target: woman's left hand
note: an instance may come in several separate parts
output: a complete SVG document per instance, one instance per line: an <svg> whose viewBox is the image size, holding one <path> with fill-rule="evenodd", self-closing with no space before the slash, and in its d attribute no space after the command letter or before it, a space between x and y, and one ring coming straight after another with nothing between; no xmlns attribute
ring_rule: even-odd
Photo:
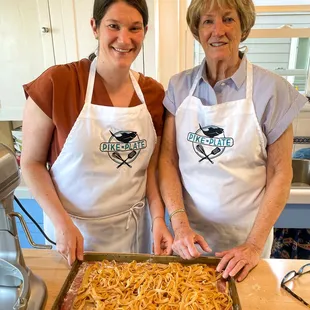
<svg viewBox="0 0 310 310"><path fill-rule="evenodd" d="M226 251L220 252L215 253L215 256L221 258L221 260L216 269L219 272L223 271L223 278L227 278L229 276L234 277L239 273L238 278L237 276L237 281L243 281L251 270L258 264L262 251L254 245L247 242L239 246Z"/></svg>
<svg viewBox="0 0 310 310"><path fill-rule="evenodd" d="M153 236L154 240L153 247L153 251L155 255L171 255L172 253L172 248L173 238L166 225L164 218L157 218L153 223Z"/></svg>

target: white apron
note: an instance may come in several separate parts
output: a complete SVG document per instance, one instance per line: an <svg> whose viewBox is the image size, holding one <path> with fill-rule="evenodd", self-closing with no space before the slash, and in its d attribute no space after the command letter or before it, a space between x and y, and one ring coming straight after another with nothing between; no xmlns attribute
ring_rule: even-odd
<svg viewBox="0 0 310 310"><path fill-rule="evenodd" d="M253 71L251 63L247 61L246 99L228 102L210 106L204 106L198 98L193 96L204 66L202 64L189 93L178 109L175 117L177 146L179 157L179 165L182 177L185 207L193 230L202 235L208 243L214 252L227 250L245 242L252 227L265 191L266 179L266 141L257 119L252 99L253 87ZM269 257L273 239L273 230L271 230L262 257Z"/></svg>
<svg viewBox="0 0 310 310"><path fill-rule="evenodd" d="M146 188L147 168L156 143L156 133L141 90L131 71L130 76L136 93L143 104L134 107L126 108L96 105L91 103L96 72L97 58L91 64L88 81L85 104L68 136L61 152L50 171L57 193L62 204L84 237L84 250L100 252L134 252L151 253L151 234L149 216L146 203ZM54 228L48 217L44 213L44 228L48 235L55 240Z"/></svg>

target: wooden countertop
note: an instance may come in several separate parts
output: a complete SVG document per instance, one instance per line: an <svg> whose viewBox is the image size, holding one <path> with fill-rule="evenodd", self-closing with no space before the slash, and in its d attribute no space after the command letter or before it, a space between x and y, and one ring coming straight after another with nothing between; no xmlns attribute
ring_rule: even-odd
<svg viewBox="0 0 310 310"><path fill-rule="evenodd" d="M254 310L258 309L263 310L302 310L308 309L284 290L280 288L280 284L283 277L286 273L292 270L297 270L303 265L310 262L310 260L294 260L272 259L262 260L258 265L243 282L237 284L237 288L241 304L243 310ZM47 310L51 309L52 305L62 286L66 277L70 270L63 258L55 251L49 250L23 249L24 257L27 265L33 272L44 280L47 286L48 294L48 298L46 306ZM299 279L295 279L290 285L290 288L310 303L310 274L307 274Z"/></svg>

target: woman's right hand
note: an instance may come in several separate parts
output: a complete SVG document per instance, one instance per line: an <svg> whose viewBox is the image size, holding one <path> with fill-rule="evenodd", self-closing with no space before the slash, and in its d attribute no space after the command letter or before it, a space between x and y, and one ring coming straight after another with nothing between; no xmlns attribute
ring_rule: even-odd
<svg viewBox="0 0 310 310"><path fill-rule="evenodd" d="M180 255L184 259L191 259L199 257L201 254L196 248L195 244L197 244L206 252L212 252L212 251L202 236L194 232L189 225L178 227L178 228L174 230L175 238L172 247L173 251Z"/></svg>
<svg viewBox="0 0 310 310"><path fill-rule="evenodd" d="M55 226L56 244L56 248L59 253L65 258L70 266L73 264L76 259L83 260L84 244L84 239L78 228L74 224L72 221L63 227L59 227Z"/></svg>

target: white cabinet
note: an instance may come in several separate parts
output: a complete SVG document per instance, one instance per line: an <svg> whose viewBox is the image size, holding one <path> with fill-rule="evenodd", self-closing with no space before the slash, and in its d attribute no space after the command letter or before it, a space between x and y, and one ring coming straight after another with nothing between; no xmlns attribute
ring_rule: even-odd
<svg viewBox="0 0 310 310"><path fill-rule="evenodd" d="M90 20L92 16L92 11L93 1L85 0L54 0L50 2L50 12L53 36L53 41L55 57L55 60L57 64L76 61L82 58L86 58L90 54L96 50L97 42L94 38L92 31L91 32Z"/></svg>
<svg viewBox="0 0 310 310"><path fill-rule="evenodd" d="M54 64L54 59L51 33L42 33L40 29L44 26L50 29L50 21L47 0L14 0L8 1L4 0L0 0L0 40L1 44L0 51L0 120L21 120L25 98L22 86L25 83L30 81L40 74L44 69Z"/></svg>
<svg viewBox="0 0 310 310"><path fill-rule="evenodd" d="M88 56L96 49L98 43L93 36L90 25L90 20L92 13L93 1L85 0L55 0L51 1L45 0L0 0L0 40L1 44L0 51L0 121L22 120L22 116L25 100L22 85L34 79L50 66L75 61ZM145 61L145 51L142 50L132 67L135 70L155 77L154 63L154 26L150 25L145 43L149 52L148 61L150 69L146 70ZM150 6L150 19L154 16L153 12L154 0L149 0Z"/></svg>

